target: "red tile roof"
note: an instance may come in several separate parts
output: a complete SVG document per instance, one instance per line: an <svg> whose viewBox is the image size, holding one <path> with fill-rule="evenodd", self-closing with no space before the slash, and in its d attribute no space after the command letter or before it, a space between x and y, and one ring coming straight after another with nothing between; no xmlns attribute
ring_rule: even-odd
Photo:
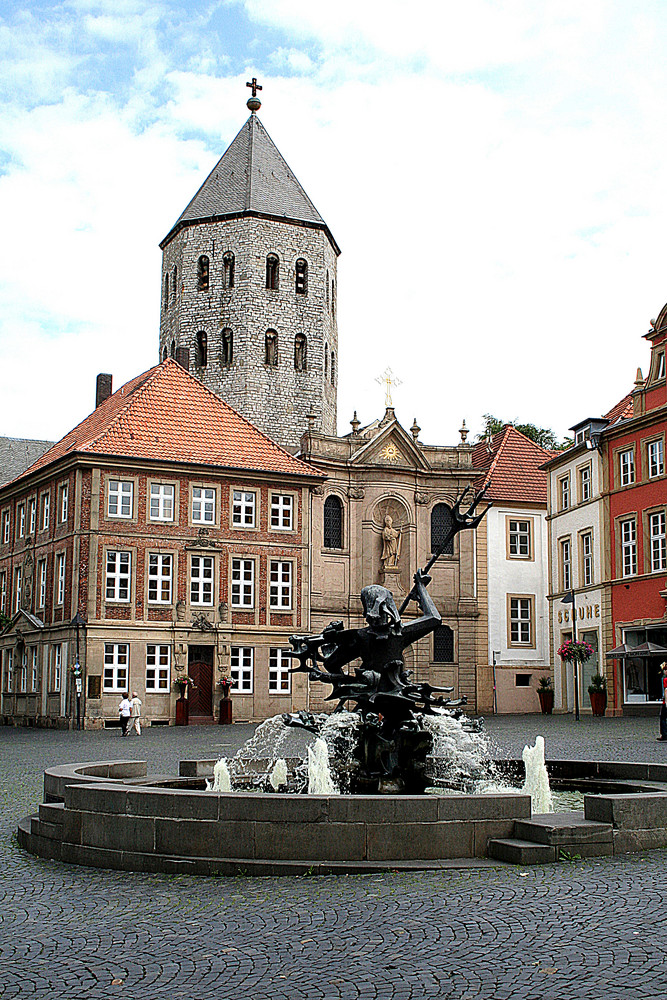
<svg viewBox="0 0 667 1000"><path fill-rule="evenodd" d="M604 418L608 420L612 424L621 419L627 419L633 416L633 405L631 393L626 394L608 413L604 414Z"/></svg>
<svg viewBox="0 0 667 1000"><path fill-rule="evenodd" d="M68 454L82 453L209 465L220 467L324 478L323 474L308 464L294 457L274 442L169 357L160 364L135 378L114 393L83 421L40 457L19 479L47 466Z"/></svg>
<svg viewBox="0 0 667 1000"><path fill-rule="evenodd" d="M489 441L483 440L473 447L473 467L480 470L482 474L476 484L477 488L488 485L488 497L492 500L513 503L525 502L547 504L547 473L539 467L554 454L536 444L508 423L491 439L489 451Z"/></svg>

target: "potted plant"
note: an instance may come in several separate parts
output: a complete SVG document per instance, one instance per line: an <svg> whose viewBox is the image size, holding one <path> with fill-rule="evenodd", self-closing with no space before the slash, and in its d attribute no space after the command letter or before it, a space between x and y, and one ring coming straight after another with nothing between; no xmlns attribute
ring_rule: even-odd
<svg viewBox="0 0 667 1000"><path fill-rule="evenodd" d="M606 678L598 672L591 677L588 689L591 703L592 713L597 716L604 716L607 702L607 685Z"/></svg>
<svg viewBox="0 0 667 1000"><path fill-rule="evenodd" d="M189 707L188 702L185 696L187 691L195 686L194 681L186 673L175 678L173 688L178 692L179 696L176 702L176 710L175 725L188 725L189 719Z"/></svg>
<svg viewBox="0 0 667 1000"><path fill-rule="evenodd" d="M229 677L223 676L218 683L218 687L222 694L222 698L219 704L219 725L232 724L232 703L230 697L231 681Z"/></svg>
<svg viewBox="0 0 667 1000"><path fill-rule="evenodd" d="M538 698L539 698L542 714L552 714L554 703L554 692L552 679L548 676L542 676L539 681Z"/></svg>

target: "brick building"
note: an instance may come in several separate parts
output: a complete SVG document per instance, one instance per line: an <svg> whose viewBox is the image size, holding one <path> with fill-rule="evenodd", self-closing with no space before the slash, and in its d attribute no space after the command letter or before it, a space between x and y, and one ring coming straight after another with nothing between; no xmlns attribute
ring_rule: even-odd
<svg viewBox="0 0 667 1000"><path fill-rule="evenodd" d="M65 725L74 717L74 689L71 670L76 658L76 630L71 623L78 611L86 625L79 629L83 716L88 727L116 719L120 693L137 689L148 720L167 723L174 715L173 678L188 671L197 686L191 693L190 714L203 721L214 716L217 685L224 672L236 680L235 717L256 718L306 706L306 680L288 673L289 662L283 651L290 633L309 628L309 492L324 476L284 451L169 358L99 402L93 413L34 463L27 472L0 490L0 605L11 622L0 634L2 665L2 717L21 723Z"/></svg>

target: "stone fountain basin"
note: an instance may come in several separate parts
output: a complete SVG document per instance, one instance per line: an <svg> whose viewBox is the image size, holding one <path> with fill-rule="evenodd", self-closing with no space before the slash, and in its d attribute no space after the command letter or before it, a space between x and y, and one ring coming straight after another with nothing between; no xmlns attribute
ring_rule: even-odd
<svg viewBox="0 0 667 1000"><path fill-rule="evenodd" d="M77 864L121 870L215 875L248 874L360 873L389 869L429 869L486 858L489 840L513 837L516 825L531 820L530 798L520 792L505 794L426 796L327 796L268 794L257 792L212 793L193 786L211 774L215 760L181 761L178 776L148 776L145 761L92 762L51 768L45 772L45 800L37 814L20 821L18 833L19 844L34 854ZM667 765L556 761L547 764L556 781L592 782L597 794L585 794L584 814L576 813L576 826L594 828L603 854L645 849L667 844ZM518 770L522 762L509 762Z"/></svg>

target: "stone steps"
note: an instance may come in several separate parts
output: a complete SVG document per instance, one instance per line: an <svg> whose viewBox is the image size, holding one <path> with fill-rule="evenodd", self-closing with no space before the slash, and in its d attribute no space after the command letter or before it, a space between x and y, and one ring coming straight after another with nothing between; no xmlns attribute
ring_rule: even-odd
<svg viewBox="0 0 667 1000"><path fill-rule="evenodd" d="M512 838L497 838L489 841L488 850L489 857L512 864L523 865L531 865L546 864L556 861L555 849L548 845Z"/></svg>
<svg viewBox="0 0 667 1000"><path fill-rule="evenodd" d="M570 860L576 857L580 858L613 855L613 824L586 820L581 811L539 814L529 819L515 820L513 838L489 840L488 851L490 857L516 864L543 864L551 861Z"/></svg>

